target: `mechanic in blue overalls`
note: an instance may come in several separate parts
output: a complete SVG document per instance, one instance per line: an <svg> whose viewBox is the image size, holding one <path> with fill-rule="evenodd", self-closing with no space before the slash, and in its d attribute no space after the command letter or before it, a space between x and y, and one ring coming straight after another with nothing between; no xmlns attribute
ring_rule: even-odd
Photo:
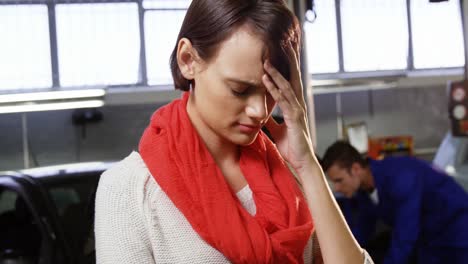
<svg viewBox="0 0 468 264"><path fill-rule="evenodd" d="M400 264L407 263L412 254L416 255L417 262L426 264L439 263L464 264L468 263L468 194L449 176L433 167L429 163L410 157L389 157L380 161L363 158L356 149L346 142L338 141L328 148L322 159L322 166L333 185L335 191L342 194L347 198L359 201L360 227L349 223L358 240L362 243L367 238L372 222L378 219L392 227L392 236L389 248L384 259L385 264Z"/></svg>

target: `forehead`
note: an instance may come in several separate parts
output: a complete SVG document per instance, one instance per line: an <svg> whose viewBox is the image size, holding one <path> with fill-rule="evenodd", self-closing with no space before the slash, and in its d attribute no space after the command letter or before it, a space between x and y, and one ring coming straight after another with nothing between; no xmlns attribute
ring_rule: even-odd
<svg viewBox="0 0 468 264"><path fill-rule="evenodd" d="M346 169L341 167L336 164L333 164L333 165L329 167L326 173L331 180L344 177L348 175L348 173Z"/></svg>
<svg viewBox="0 0 468 264"><path fill-rule="evenodd" d="M212 63L215 65L215 69L224 77L236 78L256 83L261 84L261 78L264 72L263 65L266 55L266 46L260 37L254 33L245 26L243 26L237 30L226 40L219 47L218 53Z"/></svg>

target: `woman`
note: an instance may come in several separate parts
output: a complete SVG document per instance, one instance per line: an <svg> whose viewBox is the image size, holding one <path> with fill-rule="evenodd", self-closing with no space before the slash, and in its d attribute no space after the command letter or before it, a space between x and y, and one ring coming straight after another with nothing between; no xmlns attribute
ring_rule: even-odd
<svg viewBox="0 0 468 264"><path fill-rule="evenodd" d="M324 263L365 263L366 254L358 245L345 223L336 205L312 150L298 64L300 31L297 20L281 0L194 0L188 10L171 58L171 68L176 88L185 91L182 97L156 111L141 139L139 150L102 175L97 192L95 228L97 263L311 263L313 259L311 237L315 231L320 243ZM281 126L271 119L271 113L276 104L281 108L285 122ZM260 130L266 124L276 144L272 143ZM303 188L302 194L285 160L296 174Z"/></svg>

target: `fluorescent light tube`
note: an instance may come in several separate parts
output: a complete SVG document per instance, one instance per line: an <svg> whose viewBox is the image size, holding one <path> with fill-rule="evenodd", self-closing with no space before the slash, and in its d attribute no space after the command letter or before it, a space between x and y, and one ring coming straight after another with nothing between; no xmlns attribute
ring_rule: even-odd
<svg viewBox="0 0 468 264"><path fill-rule="evenodd" d="M84 89L82 90L55 91L44 92L26 93L10 94L6 94L0 95L0 104L5 103L25 102L34 101L56 100L69 99L89 98L102 97L106 93L104 89Z"/></svg>
<svg viewBox="0 0 468 264"><path fill-rule="evenodd" d="M35 112L41 111L63 110L68 109L89 108L102 107L105 103L101 100L86 100L88 101L65 102L49 103L37 104L33 103L29 104L16 105L0 106L0 114L9 113Z"/></svg>

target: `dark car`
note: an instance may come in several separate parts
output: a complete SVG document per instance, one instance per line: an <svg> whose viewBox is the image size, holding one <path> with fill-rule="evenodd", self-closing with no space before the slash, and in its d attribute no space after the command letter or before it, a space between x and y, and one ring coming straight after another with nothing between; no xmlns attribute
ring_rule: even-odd
<svg viewBox="0 0 468 264"><path fill-rule="evenodd" d="M0 264L33 264L95 263L94 237L93 233L94 201L97 185L102 172L112 166L113 162L93 162L31 169L15 172L4 172L0 174Z"/></svg>

